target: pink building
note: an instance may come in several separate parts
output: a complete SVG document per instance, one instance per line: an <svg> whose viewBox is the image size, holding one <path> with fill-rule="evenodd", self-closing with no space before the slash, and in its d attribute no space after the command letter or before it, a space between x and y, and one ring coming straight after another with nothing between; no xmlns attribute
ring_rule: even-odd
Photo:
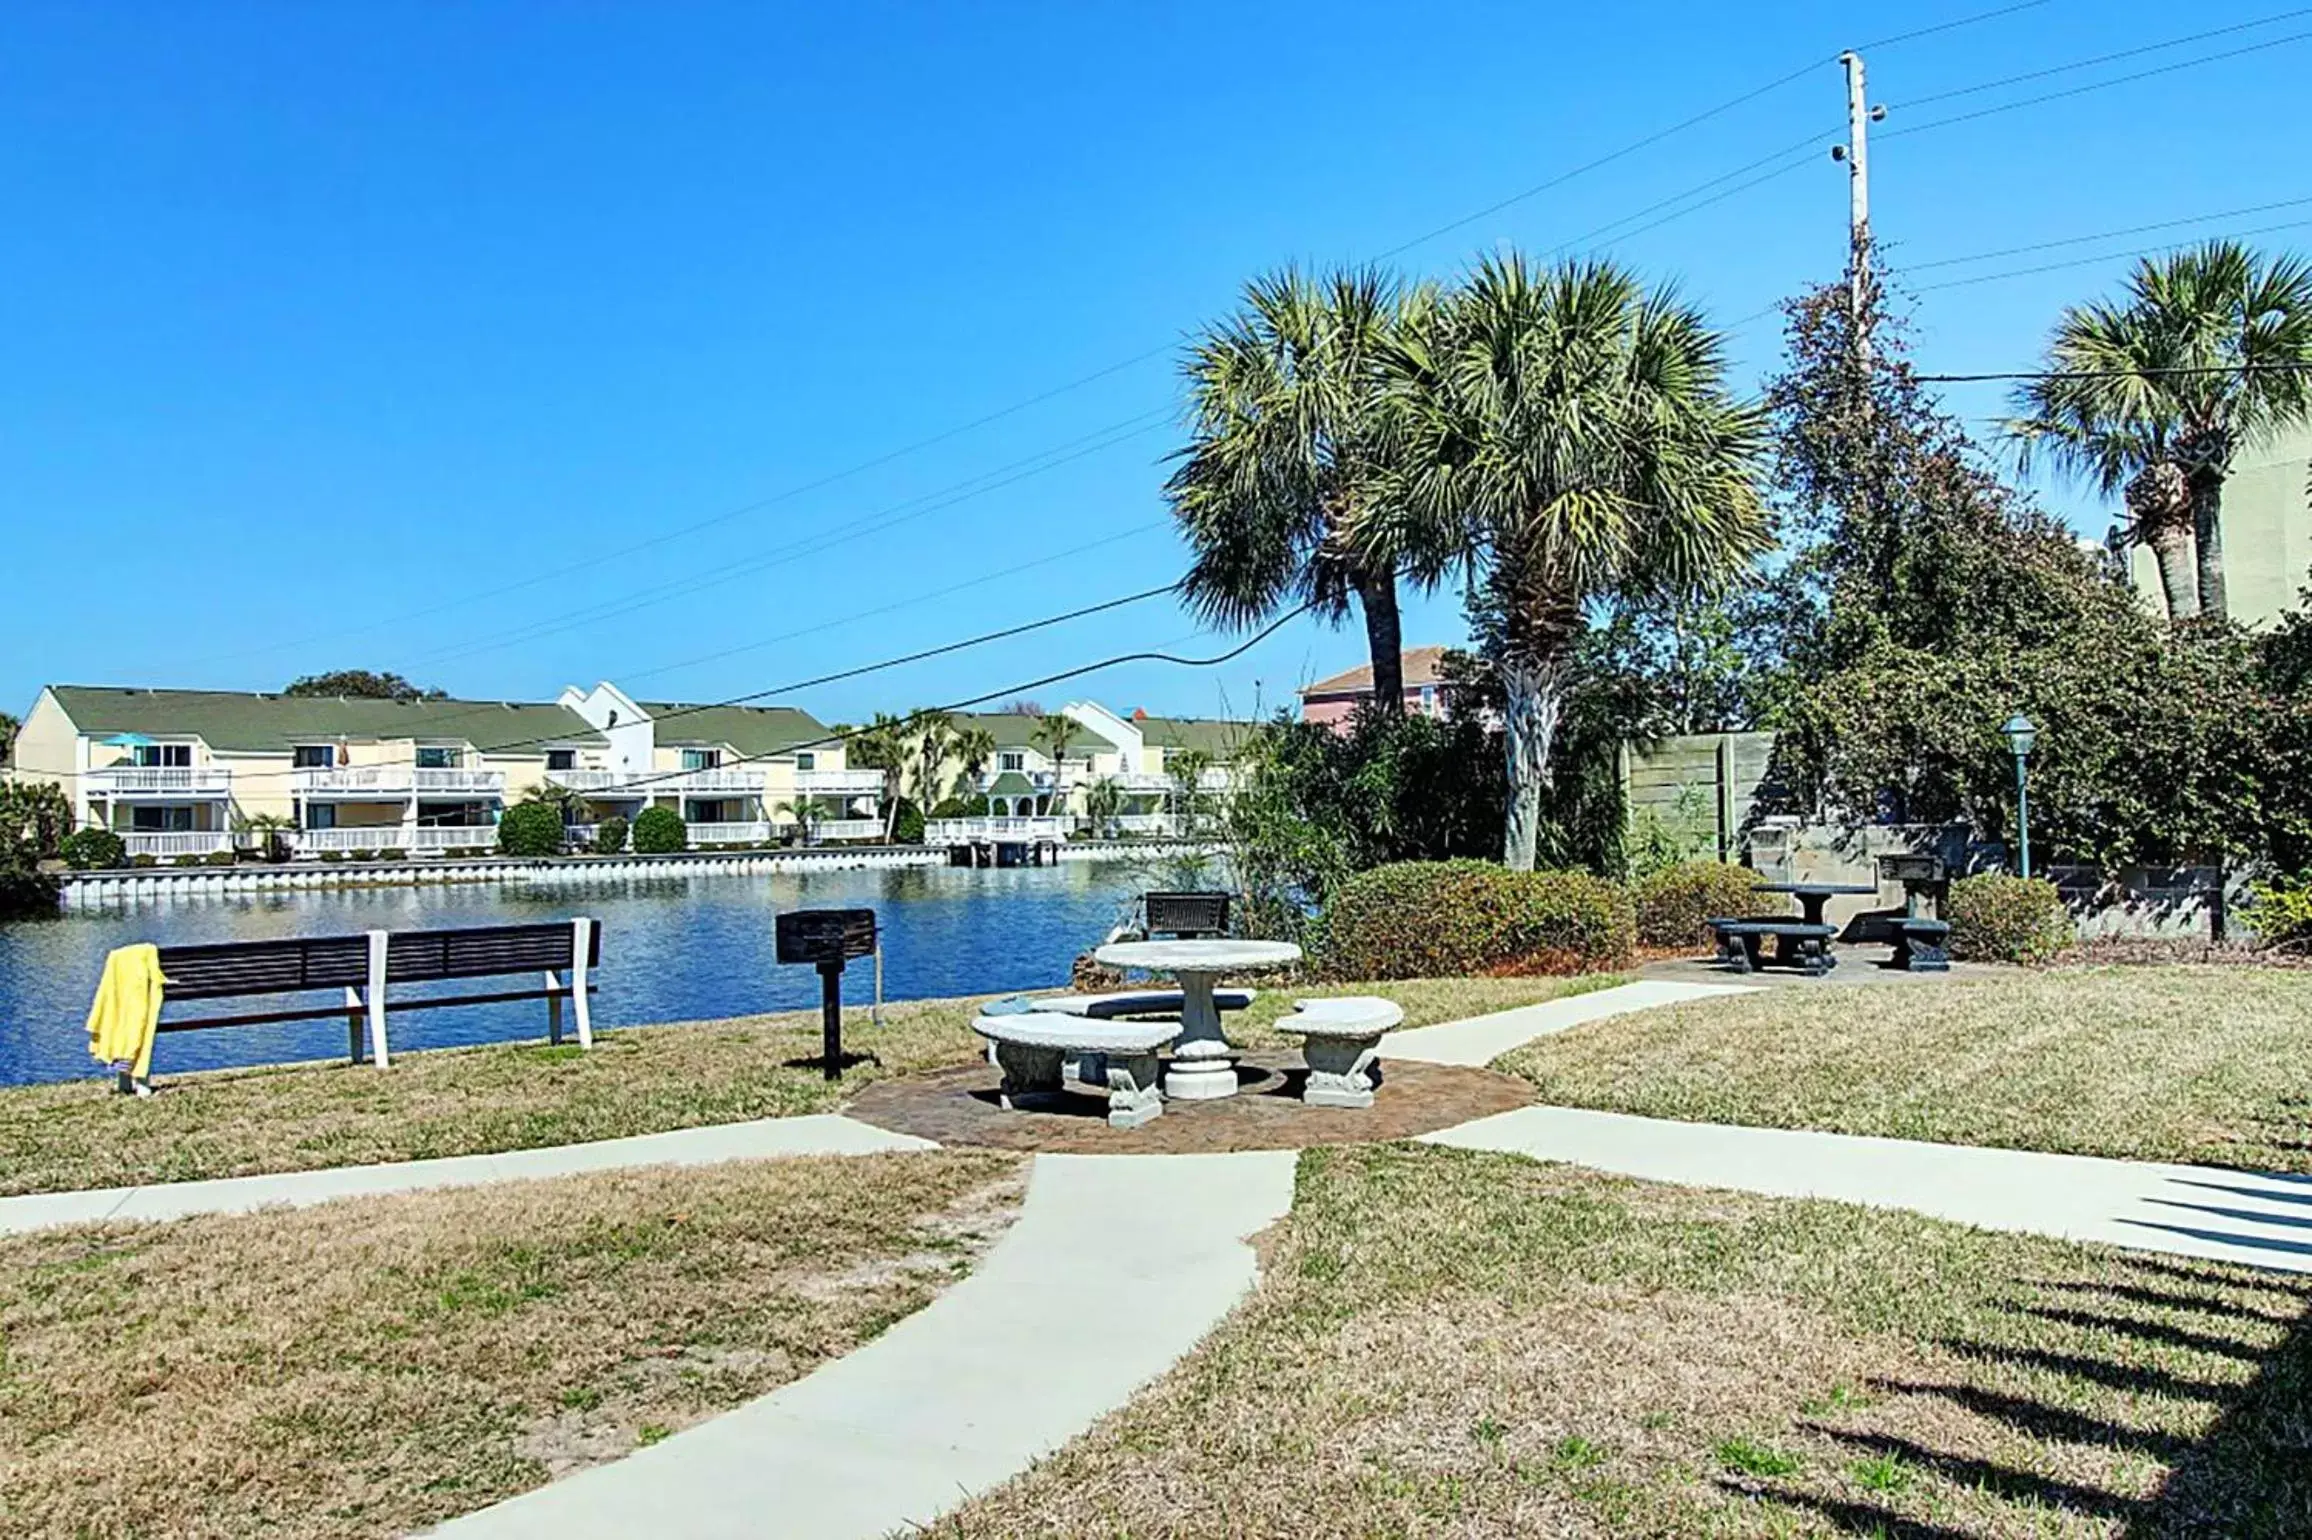
<svg viewBox="0 0 2312 1540"><path fill-rule="evenodd" d="M1343 730L1357 707L1373 698L1373 669L1367 664L1316 682L1300 690L1302 720ZM1446 715L1446 685L1438 671L1446 647L1428 646L1405 651L1401 656L1404 710L1436 718Z"/></svg>

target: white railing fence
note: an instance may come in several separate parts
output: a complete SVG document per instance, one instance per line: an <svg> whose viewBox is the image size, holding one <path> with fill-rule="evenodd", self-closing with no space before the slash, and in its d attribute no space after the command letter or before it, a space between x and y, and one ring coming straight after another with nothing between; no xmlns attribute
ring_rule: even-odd
<svg viewBox="0 0 2312 1540"><path fill-rule="evenodd" d="M225 768L117 766L90 772L89 779L92 791L115 794L157 793L228 795L231 787L231 771Z"/></svg>
<svg viewBox="0 0 2312 1540"><path fill-rule="evenodd" d="M881 839L884 832L883 820L874 818L852 818L848 819L821 819L811 826L813 837L821 842Z"/></svg>
<svg viewBox="0 0 2312 1540"><path fill-rule="evenodd" d="M931 820L926 824L925 841L931 844L956 844L983 841L1040 841L1065 839L1073 819L1055 816L1013 816Z"/></svg>
<svg viewBox="0 0 2312 1540"><path fill-rule="evenodd" d="M756 843L766 841L772 837L770 824L762 822L738 822L734 823L691 823L687 829L689 842L693 847Z"/></svg>
<svg viewBox="0 0 2312 1540"><path fill-rule="evenodd" d="M172 858L182 856L204 856L232 849L232 835L224 831L136 832L124 831L119 835L128 856L150 856L156 858Z"/></svg>

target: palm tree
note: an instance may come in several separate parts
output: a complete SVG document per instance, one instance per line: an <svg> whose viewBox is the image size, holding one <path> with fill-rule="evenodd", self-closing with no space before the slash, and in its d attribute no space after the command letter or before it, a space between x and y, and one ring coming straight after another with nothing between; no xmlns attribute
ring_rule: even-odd
<svg viewBox="0 0 2312 1540"><path fill-rule="evenodd" d="M0 768L5 768L13 763L15 738L22 725L19 719L10 713L0 711Z"/></svg>
<svg viewBox="0 0 2312 1540"><path fill-rule="evenodd" d="M938 784L938 775L953 747L955 735L950 721L944 714L919 714L914 725L918 801L926 813L941 799Z"/></svg>
<svg viewBox="0 0 2312 1540"><path fill-rule="evenodd" d="M1668 290L1651 291L1610 261L1567 262L1547 269L1512 255L1485 259L1426 327L1407 330L1392 394L1418 475L1402 496L1420 517L1460 531L1460 564L1472 567L1472 621L1503 683L1510 794L1504 841L1506 864L1531 869L1570 664L1594 600L1706 593L1742 569L1768 542L1768 522L1753 481L1764 443L1763 413L1731 395L1723 339Z"/></svg>
<svg viewBox="0 0 2312 1540"><path fill-rule="evenodd" d="M888 844L894 836L902 788L898 782L908 756L903 736L909 720L878 711L866 728L850 730L846 742L846 762L859 767L884 770L887 778L884 839Z"/></svg>
<svg viewBox="0 0 2312 1540"><path fill-rule="evenodd" d="M773 818L783 818L797 825L800 842L805 845L814 844L814 832L822 816L821 810L813 798L799 796L791 800L780 802L773 810Z"/></svg>
<svg viewBox="0 0 2312 1540"><path fill-rule="evenodd" d="M962 727L956 732L952 751L959 765L958 780L950 793L960 794L966 784L974 783L993 759L997 748L994 732L984 726L973 723Z"/></svg>
<svg viewBox="0 0 2312 1540"><path fill-rule="evenodd" d="M1043 714L1030 733L1031 743L1047 756L1054 766L1052 789L1047 805L1047 812L1061 812L1066 793L1062 780L1066 750L1078 729L1074 720L1063 713Z"/></svg>
<svg viewBox="0 0 2312 1540"><path fill-rule="evenodd" d="M1164 768L1174 784L1176 814L1180 822L1179 833L1194 834L1203 820L1201 782L1216 760L1211 753L1200 749L1182 749L1165 755Z"/></svg>
<svg viewBox="0 0 2312 1540"><path fill-rule="evenodd" d="M2235 242L2220 240L2138 263L2119 303L2095 302L2065 310L2046 349L2046 373L2016 392L2018 419L2010 429L2026 453L2039 448L2107 493L2125 491L2134 537L2155 550L2172 618L2229 618L2220 517L2224 487L2239 449L2312 416L2312 268L2296 256L2266 258ZM2182 583L2182 526L2186 515L2197 556L2192 585Z"/></svg>
<svg viewBox="0 0 2312 1540"><path fill-rule="evenodd" d="M1243 307L1192 345L1184 367L1192 406L1192 437L1165 489L1175 517L1196 555L1181 588L1189 607L1207 620L1239 630L1258 625L1289 605L1304 603L1330 624L1345 620L1352 595L1363 613L1378 710L1402 710L1401 630L1397 594L1398 568L1425 527L1404 516L1378 520L1397 480L1390 474L1397 447L1387 428L1385 360L1405 324L1434 308L1435 295L1368 269L1339 272L1320 280L1290 269L1248 284Z"/></svg>
<svg viewBox="0 0 2312 1540"><path fill-rule="evenodd" d="M1120 814L1125 799L1122 785L1115 777L1104 777L1089 784L1086 789L1086 813L1095 831L1106 837L1114 837L1116 820Z"/></svg>

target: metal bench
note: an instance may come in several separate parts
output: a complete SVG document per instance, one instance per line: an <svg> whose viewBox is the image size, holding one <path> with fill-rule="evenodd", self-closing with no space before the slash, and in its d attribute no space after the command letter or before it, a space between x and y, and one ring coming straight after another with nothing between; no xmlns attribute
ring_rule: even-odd
<svg viewBox="0 0 2312 1540"><path fill-rule="evenodd" d="M1755 972L1766 966L1762 944L1771 935L1777 942L1774 964L1793 967L1816 977L1828 973L1835 963L1828 949L1837 932L1837 927L1826 923L1814 924L1786 917L1769 918L1717 918L1706 922L1718 937L1720 963L1737 973Z"/></svg>
<svg viewBox="0 0 2312 1540"><path fill-rule="evenodd" d="M1228 932L1230 895L1223 891L1150 891L1142 899L1144 933L1151 938L1196 939L1225 936Z"/></svg>
<svg viewBox="0 0 2312 1540"><path fill-rule="evenodd" d="M312 937L165 947L158 952L167 1003L342 990L342 1004L162 1019L156 1028L161 1033L344 1018L348 1024L350 1060L361 1062L365 1024L370 1058L379 1068L390 1067L387 990L390 985L534 975L542 981L529 987L399 1000L389 1008L404 1011L529 1000L546 1000L550 1041L560 1043L563 1000L572 1001L579 1044L591 1048L590 973L599 964L601 928L593 919L581 917L570 922Z"/></svg>

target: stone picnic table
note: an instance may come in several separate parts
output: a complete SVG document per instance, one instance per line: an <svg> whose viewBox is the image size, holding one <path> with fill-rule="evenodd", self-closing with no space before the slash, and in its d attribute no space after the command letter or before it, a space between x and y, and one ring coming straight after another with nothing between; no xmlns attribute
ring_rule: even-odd
<svg viewBox="0 0 2312 1540"><path fill-rule="evenodd" d="M1163 1095L1180 1100L1214 1100L1237 1094L1236 1049L1223 1034L1213 989L1220 976L1286 967L1302 959L1301 947L1283 942L1216 939L1121 941L1099 947L1093 955L1104 966L1171 975L1182 989L1181 1029L1163 1077Z"/></svg>
<svg viewBox="0 0 2312 1540"><path fill-rule="evenodd" d="M1803 922L1809 925L1822 925L1827 901L1834 896L1874 895L1879 891L1875 884L1864 885L1833 883L1789 882L1789 883L1757 883L1753 890L1762 893L1787 894L1796 897L1801 907Z"/></svg>

